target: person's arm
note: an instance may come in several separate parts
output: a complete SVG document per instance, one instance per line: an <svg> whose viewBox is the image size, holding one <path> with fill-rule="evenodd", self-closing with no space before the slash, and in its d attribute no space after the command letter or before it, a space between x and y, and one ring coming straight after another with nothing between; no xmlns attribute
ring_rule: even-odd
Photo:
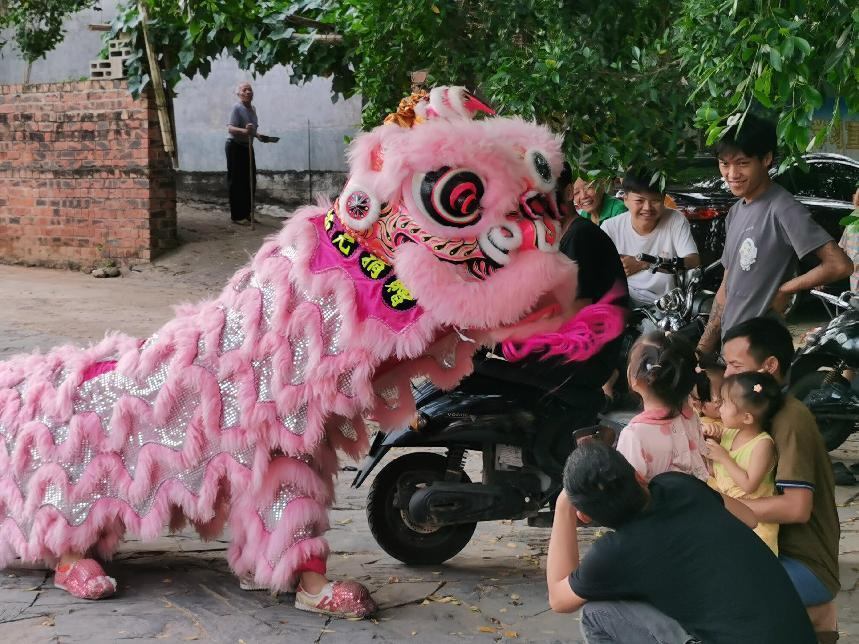
<svg viewBox="0 0 859 644"><path fill-rule="evenodd" d="M761 522L784 524L797 524L806 523L810 519L813 502L813 491L807 487L785 488L782 494L754 499L745 499L741 502L749 507Z"/></svg>
<svg viewBox="0 0 859 644"><path fill-rule="evenodd" d="M570 503L563 489L556 500L554 519L548 550L546 569L546 575L550 608L556 613L570 613L579 609L587 602L572 590L568 576L579 567L579 548L577 538L577 525L576 510Z"/></svg>
<svg viewBox="0 0 859 644"><path fill-rule="evenodd" d="M720 341L721 335L721 322L726 300L727 269L726 268L721 283L716 293L708 319L708 321L697 346L698 352L706 355L710 355L716 351Z"/></svg>
<svg viewBox="0 0 859 644"><path fill-rule="evenodd" d="M758 523L758 516L747 506L745 502L733 498L720 493L724 503L725 508L734 516L750 528L753 529L757 527Z"/></svg>
<svg viewBox="0 0 859 644"><path fill-rule="evenodd" d="M772 308L782 314L792 294L800 292L810 290L818 286L827 284L850 277L854 270L854 263L833 239L814 251L820 261L819 265L781 285L773 301Z"/></svg>
<svg viewBox="0 0 859 644"><path fill-rule="evenodd" d="M255 133L255 129L252 123L250 123L245 127L239 127L232 124L228 125L228 130L230 134L248 136L255 135L258 139L259 135Z"/></svg>
<svg viewBox="0 0 859 644"><path fill-rule="evenodd" d="M692 253L684 257L684 265L687 270L695 268L701 265L700 257L698 253Z"/></svg>
<svg viewBox="0 0 859 644"><path fill-rule="evenodd" d="M723 465L731 478L745 493L751 493L757 490L767 473L772 468L775 452L773 442L769 440L761 440L754 448L751 455L748 470L743 469L731 456L729 452L716 441L709 438L706 442L709 451L708 455L710 459Z"/></svg>

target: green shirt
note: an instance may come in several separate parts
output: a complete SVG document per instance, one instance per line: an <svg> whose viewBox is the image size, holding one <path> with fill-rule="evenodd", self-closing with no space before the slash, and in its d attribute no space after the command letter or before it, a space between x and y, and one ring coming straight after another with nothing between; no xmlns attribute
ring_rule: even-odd
<svg viewBox="0 0 859 644"><path fill-rule="evenodd" d="M604 196L602 206L599 213L599 219L598 223L601 225L604 221L627 211L627 209L623 201L606 195ZM583 210L578 210L579 214L583 217L590 219L590 214Z"/></svg>

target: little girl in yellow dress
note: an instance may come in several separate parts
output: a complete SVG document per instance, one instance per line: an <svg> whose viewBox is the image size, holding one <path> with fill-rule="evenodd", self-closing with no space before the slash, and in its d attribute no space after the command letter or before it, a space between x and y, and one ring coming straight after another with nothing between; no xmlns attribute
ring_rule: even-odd
<svg viewBox="0 0 859 644"><path fill-rule="evenodd" d="M741 499L753 499L775 495L774 473L777 456L773 440L768 431L772 420L783 404L783 397L779 385L771 375L766 373L750 372L732 375L726 378L722 384L720 414L722 423L721 434L707 439L708 457L712 462L713 477L708 481L712 487L731 497ZM760 523L754 530L774 553L778 554L778 524Z"/></svg>

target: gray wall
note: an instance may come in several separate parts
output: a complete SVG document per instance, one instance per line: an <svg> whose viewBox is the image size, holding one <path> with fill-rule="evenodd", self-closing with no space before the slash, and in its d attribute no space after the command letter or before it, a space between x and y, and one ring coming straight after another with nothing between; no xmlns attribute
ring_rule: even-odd
<svg viewBox="0 0 859 644"><path fill-rule="evenodd" d="M360 124L361 101L357 98L331 103L330 82L326 79L317 79L302 86L290 85L288 68L278 67L257 78L239 68L233 59L221 58L213 62L211 75L182 81L176 88L178 94L174 104L179 154L180 170L189 173L223 173L225 169L224 144L229 113L236 100L234 89L239 82L252 81L256 93L255 104L260 120L260 133L282 137L278 144L256 144L257 167L273 178L270 183L277 193L277 175L282 174L282 182L289 183L296 173L338 173L335 184L346 167L344 156L344 137L353 135ZM104 33L89 31L88 24L109 22L116 14L115 0L103 0L102 11L84 11L68 19L66 39L43 60L36 61L31 69L30 83L54 82L89 77L89 61L98 58ZM24 82L27 66L10 45L0 53L0 84L16 84ZM320 176L313 184L325 185L326 178ZM281 200L291 201L285 191ZM194 185L193 181L181 185Z"/></svg>
<svg viewBox="0 0 859 644"><path fill-rule="evenodd" d="M230 110L236 101L235 88L240 82L252 82L255 93L254 104L258 114L261 133L282 137L277 144L255 144L258 169L281 171L287 170L342 171L346 168L344 157L344 137L353 136L360 122L361 108L360 99L331 103L330 82L326 79L316 79L302 86L290 85L288 69L280 66L255 79L248 72L242 71L233 59L221 58L214 62L209 77L182 81L177 88L175 114L181 169L193 171L214 171L224 169L224 143Z"/></svg>

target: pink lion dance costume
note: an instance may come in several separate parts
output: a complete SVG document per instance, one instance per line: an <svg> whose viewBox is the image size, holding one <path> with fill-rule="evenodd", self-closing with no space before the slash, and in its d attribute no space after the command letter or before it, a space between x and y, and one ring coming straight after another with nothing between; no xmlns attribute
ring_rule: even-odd
<svg viewBox="0 0 859 644"><path fill-rule="evenodd" d="M227 524L233 534L227 561L236 574L274 590L287 588L306 570L324 573L328 547L325 538L338 463L336 449L358 459L368 444L365 416L387 430L410 421L415 410L408 379L425 374L442 387L451 387L471 371L471 356L480 345L539 336L532 346L560 345L572 359L585 359L621 331L621 311L603 306L602 315L584 311L570 322L575 286L575 266L558 252L559 223L552 193L562 163L558 140L545 128L513 118L472 118L476 112L493 113L463 89L451 86L406 99L386 124L356 138L349 152L351 176L335 204L304 207L234 276L218 298L180 309L175 318L144 341L116 334L85 350L65 346L45 354L18 356L0 365L0 566L16 557L53 562L70 551L111 557L126 531L150 539L188 519L205 538L218 535ZM368 593L354 581L341 583L327 605L334 613L363 615L373 608ZM103 587L79 587L80 596L100 596L108 579L93 560L83 560L80 575L98 578ZM58 575L58 585L74 581Z"/></svg>

